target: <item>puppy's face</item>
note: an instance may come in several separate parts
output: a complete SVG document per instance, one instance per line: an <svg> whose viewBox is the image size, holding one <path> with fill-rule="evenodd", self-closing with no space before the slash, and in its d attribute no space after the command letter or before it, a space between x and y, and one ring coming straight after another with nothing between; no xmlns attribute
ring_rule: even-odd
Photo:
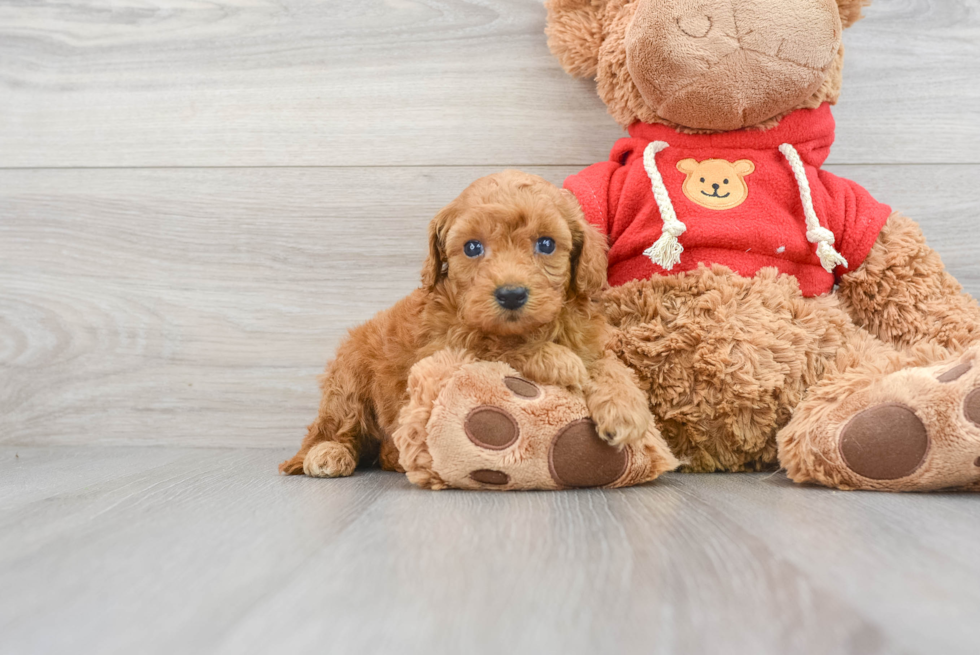
<svg viewBox="0 0 980 655"><path fill-rule="evenodd" d="M589 251L585 252L587 229L575 199L540 178L516 172L505 172L478 181L435 219L435 246L439 269L436 276L453 296L462 322L472 329L495 335L518 335L555 321L569 296L582 292L575 278L586 257L600 257L601 261L589 262L592 277L599 276L598 288L605 279L605 255L597 234L589 234ZM594 279L577 281L593 287L589 291L597 291Z"/></svg>

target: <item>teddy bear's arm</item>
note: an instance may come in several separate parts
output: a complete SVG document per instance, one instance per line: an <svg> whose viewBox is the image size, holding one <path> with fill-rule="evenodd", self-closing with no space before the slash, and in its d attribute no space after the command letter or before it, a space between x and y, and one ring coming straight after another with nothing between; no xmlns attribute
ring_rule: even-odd
<svg viewBox="0 0 980 655"><path fill-rule="evenodd" d="M946 270L939 255L928 246L920 228L914 221L896 212L889 218L862 266L841 278L837 294L854 322L882 340L903 348L926 342L957 350L977 341L980 336L980 306Z"/></svg>

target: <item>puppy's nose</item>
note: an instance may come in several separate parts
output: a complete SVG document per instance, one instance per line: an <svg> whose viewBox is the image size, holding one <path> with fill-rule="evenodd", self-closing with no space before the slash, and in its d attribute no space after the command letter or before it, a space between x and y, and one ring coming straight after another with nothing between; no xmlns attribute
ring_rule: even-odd
<svg viewBox="0 0 980 655"><path fill-rule="evenodd" d="M504 308L510 310L515 310L520 308L525 305L529 297L529 293L526 287L504 286L496 288L495 297L499 305Z"/></svg>
<svg viewBox="0 0 980 655"><path fill-rule="evenodd" d="M715 183L711 185L715 191L719 190L720 186L719 184Z"/></svg>

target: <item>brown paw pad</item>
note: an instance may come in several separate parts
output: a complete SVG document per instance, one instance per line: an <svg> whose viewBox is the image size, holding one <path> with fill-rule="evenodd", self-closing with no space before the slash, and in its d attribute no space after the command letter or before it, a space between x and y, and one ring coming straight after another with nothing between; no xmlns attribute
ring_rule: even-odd
<svg viewBox="0 0 980 655"><path fill-rule="evenodd" d="M922 465L928 450L930 440L925 426L912 410L903 405L889 403L876 406L863 411L852 418L842 430L840 442L840 452L847 466L859 475L872 480L893 480L905 477L916 471Z"/></svg>
<svg viewBox="0 0 980 655"><path fill-rule="evenodd" d="M549 454L549 467L553 480L566 487L596 487L608 485L616 481L626 472L629 461L629 454L624 450L618 450L600 439L593 421L589 419L581 419L568 425L559 432L552 441Z"/></svg>
<svg viewBox="0 0 980 655"><path fill-rule="evenodd" d="M501 471L489 469L480 469L470 473L469 476L473 481L480 483L497 486L506 485L510 480L509 475Z"/></svg>
<svg viewBox="0 0 980 655"><path fill-rule="evenodd" d="M497 407L489 406L479 406L470 411L464 422L464 430L468 437L475 445L492 450L502 450L508 448L516 442L519 436L519 428L516 419L507 412Z"/></svg>
<svg viewBox="0 0 980 655"><path fill-rule="evenodd" d="M964 400L964 414L968 420L977 425L980 426L980 389L975 389L968 394Z"/></svg>
<svg viewBox="0 0 980 655"><path fill-rule="evenodd" d="M960 378L972 369L972 363L962 363L955 366L937 377L937 381L941 383L950 383Z"/></svg>
<svg viewBox="0 0 980 655"><path fill-rule="evenodd" d="M540 389L530 381L517 377L505 377L504 382L505 386L513 393L521 398L530 399L537 398L541 393Z"/></svg>

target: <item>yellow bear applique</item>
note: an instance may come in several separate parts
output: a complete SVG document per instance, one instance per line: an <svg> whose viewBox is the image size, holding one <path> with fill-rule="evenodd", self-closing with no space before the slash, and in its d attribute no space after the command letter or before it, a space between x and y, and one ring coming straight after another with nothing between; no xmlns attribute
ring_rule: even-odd
<svg viewBox="0 0 980 655"><path fill-rule="evenodd" d="M740 205L747 199L749 192L745 177L753 173L755 169L754 163L748 159L739 160L733 163L722 159L710 159L699 162L694 159L684 159L677 163L677 169L688 176L683 186L684 193L690 200L703 207L714 210L725 210L734 208Z"/></svg>

